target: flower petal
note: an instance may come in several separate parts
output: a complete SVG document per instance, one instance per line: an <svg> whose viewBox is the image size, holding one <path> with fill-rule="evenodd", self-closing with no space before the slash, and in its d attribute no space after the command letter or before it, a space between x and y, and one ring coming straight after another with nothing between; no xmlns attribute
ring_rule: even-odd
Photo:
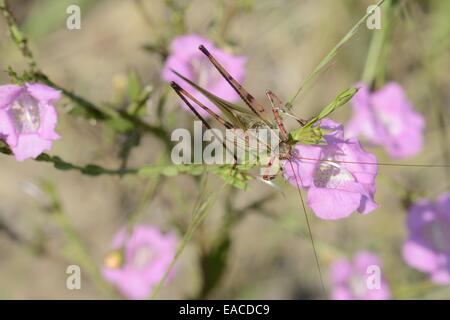
<svg viewBox="0 0 450 320"><path fill-rule="evenodd" d="M46 104L40 104L40 114L41 122L39 130L39 134L41 138L49 140L54 140L59 139L59 135L54 131L57 124L58 117L56 110L52 105Z"/></svg>
<svg viewBox="0 0 450 320"><path fill-rule="evenodd" d="M3 109L9 106L16 98L21 92L22 91L22 87L15 85L4 85L0 86L0 109Z"/></svg>
<svg viewBox="0 0 450 320"><path fill-rule="evenodd" d="M61 97L61 91L55 89L46 85L37 83L32 83L34 84L27 83L26 86L28 93L41 102L47 103L51 103L56 101L60 99Z"/></svg>
<svg viewBox="0 0 450 320"><path fill-rule="evenodd" d="M348 216L360 206L361 198L361 194L352 192L348 192L340 190L323 188L317 188L312 185L308 191L308 204L319 218L330 220L340 219Z"/></svg>
<svg viewBox="0 0 450 320"><path fill-rule="evenodd" d="M423 199L411 206L408 212L408 215L406 221L409 231L414 234L419 232L422 228L424 226L434 220L435 220L435 210L434 205L427 200Z"/></svg>
<svg viewBox="0 0 450 320"><path fill-rule="evenodd" d="M125 270L109 269L105 268L102 270L102 274L105 279L114 284L118 287L120 292L125 296L130 299L143 299L147 298L150 294L153 286L143 280L139 273L129 270L123 271Z"/></svg>
<svg viewBox="0 0 450 320"><path fill-rule="evenodd" d="M375 288L367 291L366 295L364 297L365 300L387 300L391 298L391 295L388 284L384 281L382 280L380 284L380 288Z"/></svg>
<svg viewBox="0 0 450 320"><path fill-rule="evenodd" d="M18 161L22 161L29 158L35 158L41 154L44 150L50 150L52 145L52 141L44 139L40 137L36 134L23 134L18 137L17 145L11 148L13 153L15 157Z"/></svg>
<svg viewBox="0 0 450 320"><path fill-rule="evenodd" d="M331 294L331 299L336 300L354 300L355 298L352 294L349 289L343 286L339 286L339 287L333 289L332 293Z"/></svg>
<svg viewBox="0 0 450 320"><path fill-rule="evenodd" d="M185 56L195 54L201 54L198 48L200 45L204 45L208 50L214 46L211 41L197 34L191 34L187 35L176 37L171 44L170 48L172 53L176 55L183 55Z"/></svg>
<svg viewBox="0 0 450 320"><path fill-rule="evenodd" d="M342 142L342 141L344 137L344 130L343 125L332 120L328 118L321 119L319 124L320 128L329 131L324 136L324 138L327 142L329 144L340 142Z"/></svg>
<svg viewBox="0 0 450 320"><path fill-rule="evenodd" d="M345 143L339 144L340 149L342 153L340 156L339 152L335 159L342 162L341 164L350 172L354 175L356 179L359 183L370 184L374 184L378 169L377 161L376 157L372 154L364 150L359 141L354 138L350 138Z"/></svg>
<svg viewBox="0 0 450 320"><path fill-rule="evenodd" d="M403 158L415 155L422 149L423 141L423 130L425 123L422 115L414 111L414 108L408 100L403 89L398 83L390 82L376 92L371 93L368 87L364 86L355 96L352 101L353 111L353 116L348 125L346 133L348 137L352 137L358 134L364 134L371 144L383 146L391 157L397 159Z"/></svg>
<svg viewBox="0 0 450 320"><path fill-rule="evenodd" d="M442 285L446 285L450 284L450 267L446 269L442 269L432 273L431 278L432 281L437 284Z"/></svg>
<svg viewBox="0 0 450 320"><path fill-rule="evenodd" d="M123 294L129 298L134 299L142 299L148 297L153 287L161 280L175 255L177 243L176 237L172 234L164 234L158 229L152 226L138 225L133 228L130 234L128 228L121 228L114 238L113 243L113 249L123 249L124 258L123 264L120 269L103 268L102 273L106 280L116 285ZM140 255L144 252L144 256Z"/></svg>
<svg viewBox="0 0 450 320"><path fill-rule="evenodd" d="M426 272L431 272L437 269L439 264L437 255L435 254L433 250L426 247L412 240L405 241L402 251L403 257L407 264L419 270Z"/></svg>
<svg viewBox="0 0 450 320"><path fill-rule="evenodd" d="M0 109L0 136L2 136L6 141L10 148L16 146L17 144L18 139L18 135L15 127L14 122L9 112L5 110Z"/></svg>
<svg viewBox="0 0 450 320"><path fill-rule="evenodd" d="M331 279L333 283L338 285L346 283L351 276L352 274L352 266L350 262L346 259L340 259L332 264L331 271Z"/></svg>
<svg viewBox="0 0 450 320"><path fill-rule="evenodd" d="M441 195L440 195L438 199L437 198L437 203L436 203L438 211L440 212L441 216L446 218L449 219L450 219L450 193L445 193Z"/></svg>
<svg viewBox="0 0 450 320"><path fill-rule="evenodd" d="M366 196L362 196L360 205L357 210L359 213L363 214L367 214L378 208L378 204L374 201L373 197Z"/></svg>
<svg viewBox="0 0 450 320"><path fill-rule="evenodd" d="M375 265L381 268L381 262L377 255L374 254L368 251L361 251L355 256L354 260L354 264L357 270L361 273L365 275L367 271L367 267L372 266L370 265Z"/></svg>
<svg viewBox="0 0 450 320"><path fill-rule="evenodd" d="M295 187L297 187L297 182L300 187L306 187L310 186L313 182L315 169L319 162L321 158L322 147L320 146L307 145L297 144L294 151L295 155L291 161L285 161L282 163L283 169L283 174L285 178L290 183Z"/></svg>

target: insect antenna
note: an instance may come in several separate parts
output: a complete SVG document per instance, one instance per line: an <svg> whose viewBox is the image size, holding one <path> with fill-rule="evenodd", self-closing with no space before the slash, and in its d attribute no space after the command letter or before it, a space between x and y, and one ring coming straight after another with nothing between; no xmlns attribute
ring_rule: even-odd
<svg viewBox="0 0 450 320"><path fill-rule="evenodd" d="M446 168L450 167L450 164L405 164L397 163L375 162L366 162L354 161L338 160L332 159L334 160L318 159L310 158L306 157L296 156L296 159L301 160L306 160L324 162L330 162L349 164L359 164L368 165L383 166L404 167L415 167L436 168Z"/></svg>

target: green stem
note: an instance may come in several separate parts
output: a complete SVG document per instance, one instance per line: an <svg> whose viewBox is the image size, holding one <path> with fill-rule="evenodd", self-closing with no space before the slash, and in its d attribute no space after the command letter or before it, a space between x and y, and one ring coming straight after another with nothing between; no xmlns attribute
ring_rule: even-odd
<svg viewBox="0 0 450 320"><path fill-rule="evenodd" d="M373 34L370 47L368 53L364 70L362 77L363 82L371 86L381 86L385 81L390 51L390 41L392 29L392 24L394 12L393 11L394 5L392 0L387 0L382 13L382 23L383 27L382 30L373 30Z"/></svg>
<svg viewBox="0 0 450 320"><path fill-rule="evenodd" d="M110 116L94 104L82 97L77 95L71 91L66 89L49 79L49 77L40 71L34 73L35 78L40 81L52 87L61 91L64 96L71 100L79 106L86 110L88 114L92 117L96 118L98 120L105 120L111 117Z"/></svg>
<svg viewBox="0 0 450 320"><path fill-rule="evenodd" d="M375 78L376 71L378 67L378 62L383 45L384 39L384 30L374 30L373 33L368 53L365 66L362 77L362 81L370 87Z"/></svg>
<svg viewBox="0 0 450 320"><path fill-rule="evenodd" d="M127 224L129 233L140 219L143 213L145 208L150 204L155 197L157 193L164 181L164 177L159 176L154 179L148 179L148 181L144 191L138 204L136 208L129 216Z"/></svg>
<svg viewBox="0 0 450 320"><path fill-rule="evenodd" d="M29 48L27 39L24 35L20 30L17 24L17 22L9 7L8 0L0 0L0 10L5 18L8 26L11 38L17 46L23 55L27 60L31 70L33 71L37 71L37 64L34 57L32 52Z"/></svg>
<svg viewBox="0 0 450 320"><path fill-rule="evenodd" d="M121 176L127 174L137 174L141 170L137 168L117 169L110 169L102 167L98 165L90 164L83 166L70 163L62 159L58 156L53 156L43 153L37 157L34 161L52 163L55 168L62 171L66 171L71 170L78 171L83 174L91 176L106 175L117 175ZM10 149L5 146L0 146L0 152L7 155L11 155Z"/></svg>

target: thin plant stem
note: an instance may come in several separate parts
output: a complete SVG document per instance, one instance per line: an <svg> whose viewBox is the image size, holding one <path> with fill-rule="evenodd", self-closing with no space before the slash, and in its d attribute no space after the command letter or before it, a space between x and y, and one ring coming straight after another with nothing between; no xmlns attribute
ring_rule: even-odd
<svg viewBox="0 0 450 320"><path fill-rule="evenodd" d="M204 175L201 183L202 187L200 188L199 195L196 201L192 215L192 220L183 238L178 247L174 257L171 262L164 275L160 281L151 294L150 299L156 299L161 289L166 281L174 266L183 252L187 245L191 239L195 232L204 220L208 212L209 208L217 196L219 194L220 194L226 185L224 184L214 192L208 194L206 187L206 179L207 175Z"/></svg>
<svg viewBox="0 0 450 320"><path fill-rule="evenodd" d="M387 42L390 37L391 30L392 2L391 0L386 0L386 4L383 8L382 21L382 30L372 30L372 37L362 77L363 82L370 86L373 84L376 78L380 82L384 76L387 65L387 56L390 48Z"/></svg>
<svg viewBox="0 0 450 320"><path fill-rule="evenodd" d="M296 175L295 179L298 193L300 198L303 211L308 231L309 237L313 250L315 260L323 294L326 296L326 291L320 264L319 259L310 224L307 212L302 193L301 194L300 184L298 180ZM293 166L292 161L288 162L290 166L292 171L295 175L295 170ZM301 179L300 175L298 178Z"/></svg>
<svg viewBox="0 0 450 320"><path fill-rule="evenodd" d="M380 0L372 10L364 15L352 28L333 48L320 62L310 75L307 76L304 81L300 84L299 88L294 95L289 101L286 105L289 109L291 109L295 100L305 87L306 87L322 72L338 53L342 46L346 43L353 37L364 22L370 15L372 15L375 9L382 5L385 0Z"/></svg>

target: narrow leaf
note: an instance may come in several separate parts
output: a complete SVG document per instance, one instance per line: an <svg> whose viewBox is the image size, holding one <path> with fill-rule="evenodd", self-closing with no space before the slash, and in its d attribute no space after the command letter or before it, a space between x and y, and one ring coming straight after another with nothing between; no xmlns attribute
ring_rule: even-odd
<svg viewBox="0 0 450 320"><path fill-rule="evenodd" d="M322 119L325 118L337 109L351 100L353 96L357 93L358 89L356 88L349 88L340 93L333 101L324 108L322 110L319 114L308 121L306 125L294 131L290 132L290 139L296 142L302 142L302 139L305 139L306 137L321 136L321 133L313 128L314 124L315 124Z"/></svg>

